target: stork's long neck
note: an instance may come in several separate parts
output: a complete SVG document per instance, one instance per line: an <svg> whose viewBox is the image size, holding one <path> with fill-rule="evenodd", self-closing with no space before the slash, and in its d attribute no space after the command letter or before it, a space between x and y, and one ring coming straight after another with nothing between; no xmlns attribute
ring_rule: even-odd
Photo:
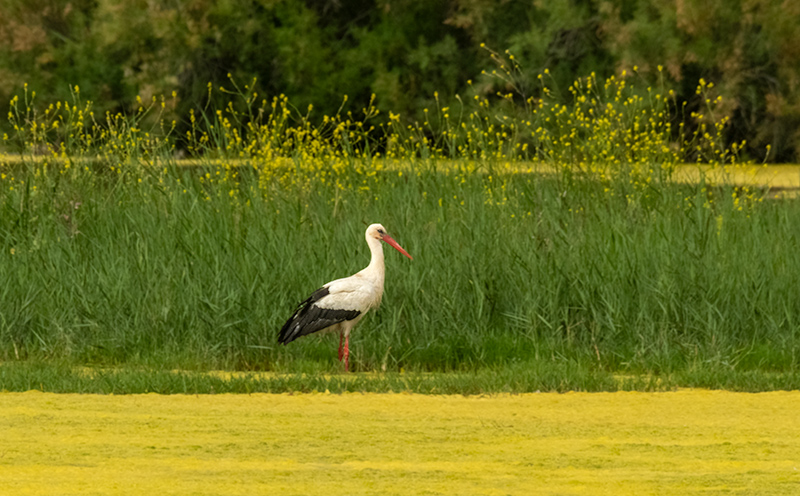
<svg viewBox="0 0 800 496"><path fill-rule="evenodd" d="M369 265L365 270L375 281L379 283L382 288L383 285L384 275L385 271L384 264L384 258L383 247L381 241L370 236L365 237L371 252L371 260Z"/></svg>

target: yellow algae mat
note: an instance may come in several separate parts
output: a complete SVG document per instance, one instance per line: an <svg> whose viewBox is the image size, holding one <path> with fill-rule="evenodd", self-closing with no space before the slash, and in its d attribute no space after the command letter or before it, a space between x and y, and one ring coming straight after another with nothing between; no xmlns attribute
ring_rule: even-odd
<svg viewBox="0 0 800 496"><path fill-rule="evenodd" d="M478 494L571 495L800 494L800 392L744 393L698 390L684 390L666 393L590 393L503 395L486 397L428 396L407 394L203 395L140 395L114 396L40 393L0 393L0 494L7 495L228 495L301 495L362 494L385 495Z"/></svg>

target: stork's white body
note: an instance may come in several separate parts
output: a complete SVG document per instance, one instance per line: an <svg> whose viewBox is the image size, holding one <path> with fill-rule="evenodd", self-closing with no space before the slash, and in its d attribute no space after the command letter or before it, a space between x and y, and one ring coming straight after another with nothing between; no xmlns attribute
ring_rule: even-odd
<svg viewBox="0 0 800 496"><path fill-rule="evenodd" d="M346 369L349 365L349 337L352 329L370 309L378 307L382 299L385 275L384 256L381 240L386 242L408 257L412 258L386 232L380 224L373 224L366 230L365 237L371 253L371 263L364 269L350 277L335 280L326 284L316 291L298 307L294 314L282 328L279 337L279 343L287 344L301 336L317 332L339 331L340 335L339 360L344 357ZM344 351L341 347L344 339Z"/></svg>
<svg viewBox="0 0 800 496"><path fill-rule="evenodd" d="M334 280L323 286L329 289L329 294L318 301L317 307L334 309L353 309L361 312L356 322L369 310L379 307L383 294L385 275L385 269L383 248L380 241L375 238L366 237L371 253L371 260L369 265L364 269L350 277Z"/></svg>

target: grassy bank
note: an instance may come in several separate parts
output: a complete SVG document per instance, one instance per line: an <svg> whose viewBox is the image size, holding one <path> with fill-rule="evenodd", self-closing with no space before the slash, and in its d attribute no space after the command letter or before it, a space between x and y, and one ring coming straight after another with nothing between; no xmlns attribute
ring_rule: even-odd
<svg viewBox="0 0 800 496"><path fill-rule="evenodd" d="M147 108L139 119L107 116L106 123L89 125L90 106L69 108L60 120L30 111L18 114L20 156L0 163L0 266L5 283L0 288L0 360L56 362L72 365L148 367L163 370L264 370L285 373L338 371L335 336L309 337L285 347L276 346L277 331L300 300L319 285L362 269L369 260L362 223L381 222L415 258L413 262L387 252L387 281L383 308L367 317L353 335L351 363L356 371L505 373L530 368L537 376L516 389L604 389L614 374L683 378L674 384L739 384L737 377L794 377L800 358L796 274L800 273L800 205L790 200L763 201L762 193L754 188L671 181L676 164L704 155L718 171L735 165L735 150L719 149L718 134L678 134L669 117L681 106L611 81L587 104L578 92L573 107L530 103L518 122L492 123L488 104L458 121L439 108L439 125L398 127L392 114L376 136L365 123L374 117L367 108L359 122L342 113L316 128L276 99L269 114L235 110L191 116L197 127L180 143L166 125L145 130ZM548 371L580 370L581 381L540 379ZM177 142L196 158L193 166L181 166L174 153ZM724 122L707 124L710 132L724 130ZM788 388L794 378L775 385Z"/></svg>
<svg viewBox="0 0 800 496"><path fill-rule="evenodd" d="M578 363L554 363L541 360L501 367L483 368L472 372L426 373L370 372L364 373L332 374L320 367L317 372L294 373L209 371L205 372L159 370L151 367L125 367L113 368L79 367L57 362L6 362L0 366L0 391L22 392L33 390L56 393L107 394L200 394L303 393L326 392L337 394L352 392L365 393L396 393L482 395L502 393L521 394L525 393L582 391L586 392L623 391L662 392L685 388L723 389L731 391L752 392L800 389L800 376L799 372L772 373L761 370L740 371L706 367L697 367L659 375L617 375Z"/></svg>

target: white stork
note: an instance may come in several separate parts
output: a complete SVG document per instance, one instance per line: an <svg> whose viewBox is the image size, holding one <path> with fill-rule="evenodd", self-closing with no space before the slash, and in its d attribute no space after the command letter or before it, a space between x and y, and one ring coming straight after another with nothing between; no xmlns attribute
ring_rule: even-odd
<svg viewBox="0 0 800 496"><path fill-rule="evenodd" d="M317 332L339 331L340 337L338 356L340 361L344 360L345 370L349 370L349 336L352 329L371 308L375 308L380 304L383 292L385 270L383 249L380 241L384 241L410 259L414 260L386 231L382 224L372 224L366 229L365 237L371 252L371 261L367 267L352 276L331 281L312 293L310 297L301 303L280 331L278 342L285 345L302 336Z"/></svg>

